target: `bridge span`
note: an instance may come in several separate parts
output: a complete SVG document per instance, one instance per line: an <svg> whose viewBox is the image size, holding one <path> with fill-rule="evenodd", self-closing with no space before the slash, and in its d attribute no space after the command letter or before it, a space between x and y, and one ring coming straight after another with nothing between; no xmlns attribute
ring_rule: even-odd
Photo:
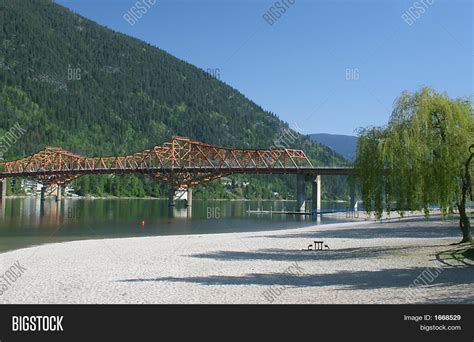
<svg viewBox="0 0 474 342"><path fill-rule="evenodd" d="M297 174L297 211L305 211L305 183L310 180L313 184L312 199L312 210L321 210L321 176L336 175L350 175L353 169L349 167L315 167L302 150L290 149L238 149L207 144L184 137L175 136L161 144L145 150L124 156L94 157L82 156L57 147L47 147L32 155L14 161L0 162L0 201L5 197L5 178L10 177L28 177L43 184L42 199L44 199L47 188L55 188L57 199L61 198L61 188L74 179L86 174L127 174L134 173L148 175L170 185L169 203L173 206L176 189L187 189L187 205L192 205L192 186L233 174ZM351 206L355 203L353 191L351 191Z"/></svg>

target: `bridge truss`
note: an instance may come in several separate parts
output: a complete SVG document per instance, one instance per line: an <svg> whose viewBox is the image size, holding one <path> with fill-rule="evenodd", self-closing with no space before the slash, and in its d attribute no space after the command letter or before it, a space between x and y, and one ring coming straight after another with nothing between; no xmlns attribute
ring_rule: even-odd
<svg viewBox="0 0 474 342"><path fill-rule="evenodd" d="M150 149L124 156L98 157L81 156L57 147L47 147L35 154L18 160L0 163L0 178L11 177L28 177L36 180L47 186L56 185L63 185L78 177L88 174L119 174L134 173L152 176L176 188L187 188L228 175L238 173L296 173L309 172L314 169L310 161L302 150L288 149L237 149L212 145L193 140L189 138L176 136Z"/></svg>

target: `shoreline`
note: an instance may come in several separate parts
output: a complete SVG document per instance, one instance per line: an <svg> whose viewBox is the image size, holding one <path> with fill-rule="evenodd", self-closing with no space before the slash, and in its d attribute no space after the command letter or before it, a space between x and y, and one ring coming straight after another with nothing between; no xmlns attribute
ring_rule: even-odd
<svg viewBox="0 0 474 342"><path fill-rule="evenodd" d="M328 221L319 221L309 227L315 228L323 228L330 225L337 225L341 226L348 225L353 225L359 223L376 223L399 222L406 219L416 219L431 220L435 219L445 221L457 219L451 215L443 219L439 211L434 211L427 219L423 212L415 212L406 214L403 217L397 213L391 213L391 215L384 214L380 219L376 219L372 214L368 214L364 212L360 212L360 216L349 218L342 212L328 213L321 215L326 219L331 219ZM233 232L199 232L187 234L177 234L126 236L102 237L98 238L92 237L81 237L71 238L67 236L54 241L48 241L42 242L41 239L48 239L48 236L40 236L36 237L38 242L6 249L0 249L0 256L5 253L19 250L27 248L31 248L45 246L53 244L62 244L70 242L81 241L126 239L146 237L175 236L205 236L214 235L237 234L268 232L269 233L286 231L290 232L308 228L308 226L304 227L280 228L270 228L262 230L245 230ZM271 215L267 213L257 215ZM53 233L49 238L54 237ZM32 238L28 236L27 238Z"/></svg>
<svg viewBox="0 0 474 342"><path fill-rule="evenodd" d="M50 245L55 244L62 244L70 242L83 241L105 240L126 239L149 237L172 236L189 236L189 237L198 235L201 236L215 235L232 234L251 233L266 232L287 231L291 231L306 228L308 227L295 227L293 228L278 228L262 230L246 230L239 232L219 232L205 233L183 234L152 235L138 236L121 236L113 237L95 238L83 237L85 238L70 239L66 238L64 241L60 241L38 242L38 243L16 248L4 250L0 250L0 256L5 253L6 253L23 249L32 248ZM351 220L343 218L346 222L340 222L339 219L343 220L342 213L332 213L330 214L325 214L325 216L335 220L318 224L313 226L322 227L328 225L334 224L338 224L342 225L348 223L367 222L371 221L367 219L353 219Z"/></svg>
<svg viewBox="0 0 474 342"><path fill-rule="evenodd" d="M72 199L95 200L110 200L133 199L156 200L168 200L168 197L126 197L104 196L100 197L96 196L63 196L60 200L67 199ZM242 201L247 202L251 201L270 202L297 202L293 199L248 199L244 198L224 199L220 198L216 199L207 199L193 198L193 201ZM9 195L4 198L7 199L27 199L29 198L38 199L41 197L38 195ZM350 202L347 200L322 200L322 202L346 203ZM49 195L45 197L48 199L53 199L56 197L52 195Z"/></svg>
<svg viewBox="0 0 474 342"><path fill-rule="evenodd" d="M15 249L0 252L0 257L4 254L21 250L59 244L64 244L85 241L94 241L128 239L154 238L165 237L188 237L188 238L196 236L202 237L241 234L264 233L282 232L289 233L305 229L314 228L323 228L331 225L346 226L351 226L359 224L369 224L375 221L372 220L352 220L354 221L346 222L332 221L306 227L300 227L280 229L257 230L253 231L229 232L198 233L192 234L180 234L158 235L136 236L117 237L95 238L87 238L74 240L58 241L50 242L34 245L22 247Z"/></svg>
<svg viewBox="0 0 474 342"><path fill-rule="evenodd" d="M444 251L464 247L450 245L460 241L460 232L454 221L408 217L384 222L365 221L338 223L275 231L159 236L71 241L24 248L0 254L0 272L18 260L27 270L0 298L1 303L261 303L346 303L474 303L474 298L468 285L474 282L473 266L444 256ZM415 294L407 292L408 286L425 270L433 267L442 270L439 277ZM292 280L281 276L287 267L296 263L303 272ZM307 251L307 246L316 240L322 241L331 248L325 251ZM280 290L278 296L268 294L271 288Z"/></svg>

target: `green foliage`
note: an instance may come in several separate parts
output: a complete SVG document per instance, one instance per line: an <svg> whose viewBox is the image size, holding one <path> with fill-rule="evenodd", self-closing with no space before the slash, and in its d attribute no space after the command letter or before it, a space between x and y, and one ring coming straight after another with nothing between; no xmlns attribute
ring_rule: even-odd
<svg viewBox="0 0 474 342"><path fill-rule="evenodd" d="M82 155L121 155L151 147L175 135L187 136L208 143L241 148L269 148L289 127L272 113L265 111L236 90L214 78L202 70L170 55L164 51L138 40L105 28L50 1L38 0L34 1L1 1L0 41L3 45L0 51L0 135L18 122L28 132L4 154L7 161L34 153L46 146L59 146ZM91 176L74 182L81 194L128 196L163 196L163 189L146 178L135 176ZM251 197L272 196L273 191L285 195L294 193L296 177L275 176L269 177L248 176L244 178L252 185L247 189L237 188L229 192L234 196ZM297 140L285 147L303 149L316 165L332 165L332 150L312 142L301 134L296 134ZM347 191L344 178L331 177L324 181L328 189L324 196L330 198L346 198ZM231 196L219 181L212 185L204 185L196 191L202 195ZM79 70L80 79L69 77L71 70ZM346 165L342 157L336 155L336 165Z"/></svg>
<svg viewBox="0 0 474 342"><path fill-rule="evenodd" d="M21 187L21 180L20 178L16 178L13 180L13 184L12 191L11 189L12 194L23 195L24 193L24 192Z"/></svg>
<svg viewBox="0 0 474 342"><path fill-rule="evenodd" d="M143 179L142 177L135 175L86 175L72 182L72 185L81 196L93 195L100 196L133 197L137 197L141 198L146 196L161 197L165 193L154 183L152 183L150 179Z"/></svg>
<svg viewBox="0 0 474 342"><path fill-rule="evenodd" d="M8 196L12 195L11 184L11 178L7 178L5 185L6 189L6 195Z"/></svg>
<svg viewBox="0 0 474 342"><path fill-rule="evenodd" d="M438 204L444 216L452 209L454 201L458 202L462 195L462 181L465 163L470 154L469 147L474 141L474 124L471 105L469 101L461 99L450 99L446 94L439 94L428 88L422 88L419 92L413 93L404 92L397 101L389 122L386 127L369 128L360 130L355 167L355 173L362 187L362 195L365 207L368 212L374 211L380 217L385 206L388 211L395 209L402 213L408 210L424 210L427 215L431 205Z"/></svg>

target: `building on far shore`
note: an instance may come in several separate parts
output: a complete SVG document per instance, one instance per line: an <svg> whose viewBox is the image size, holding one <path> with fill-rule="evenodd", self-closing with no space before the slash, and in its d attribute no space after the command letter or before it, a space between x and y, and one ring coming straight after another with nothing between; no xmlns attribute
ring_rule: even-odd
<svg viewBox="0 0 474 342"><path fill-rule="evenodd" d="M25 179L23 179L22 178L20 187L26 194L31 195L39 194L41 192L42 184L33 180ZM13 187L13 183L12 181L12 185Z"/></svg>
<svg viewBox="0 0 474 342"><path fill-rule="evenodd" d="M20 182L20 188L26 195L39 196L41 192L41 190L43 186L41 183L34 180L28 179L21 179ZM64 193L65 195L69 195L73 194L75 190L72 186L68 184L64 188ZM11 190L13 191L15 184L16 179L12 179L11 186Z"/></svg>

